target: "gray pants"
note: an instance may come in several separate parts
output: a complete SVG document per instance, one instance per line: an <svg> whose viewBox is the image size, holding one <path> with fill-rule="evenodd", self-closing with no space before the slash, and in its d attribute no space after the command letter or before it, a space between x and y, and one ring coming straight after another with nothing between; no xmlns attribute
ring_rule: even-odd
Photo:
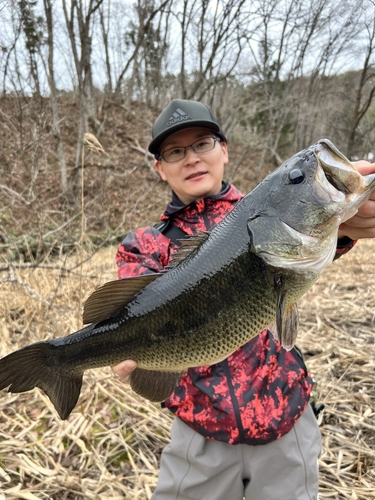
<svg viewBox="0 0 375 500"><path fill-rule="evenodd" d="M163 450L158 484L151 500L243 500L316 500L318 496L318 459L321 448L320 432L310 404L290 432L279 439L266 445L252 446L243 444L237 445L230 445L219 441L207 440L176 417L172 427L171 442Z"/></svg>

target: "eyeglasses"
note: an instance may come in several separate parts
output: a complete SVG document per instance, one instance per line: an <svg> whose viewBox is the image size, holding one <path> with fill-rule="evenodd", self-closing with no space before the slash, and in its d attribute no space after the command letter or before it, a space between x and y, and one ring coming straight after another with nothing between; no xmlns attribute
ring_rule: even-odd
<svg viewBox="0 0 375 500"><path fill-rule="evenodd" d="M189 146L183 147L176 147L168 149L161 154L157 156L157 160L164 159L168 163L174 163L182 160L186 156L188 148L190 148L197 154L201 154L206 153L214 149L216 142L221 142L221 139L217 137L205 137L196 141Z"/></svg>

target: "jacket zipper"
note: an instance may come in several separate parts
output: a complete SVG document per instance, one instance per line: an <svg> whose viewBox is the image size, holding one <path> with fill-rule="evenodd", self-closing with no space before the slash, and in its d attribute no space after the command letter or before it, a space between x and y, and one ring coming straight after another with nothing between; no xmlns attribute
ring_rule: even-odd
<svg viewBox="0 0 375 500"><path fill-rule="evenodd" d="M222 362L224 369L225 374L229 390L232 404L234 411L237 425L239 432L239 443L245 443L245 432L242 423L238 401L236 397L231 377L228 360L226 359Z"/></svg>
<svg viewBox="0 0 375 500"><path fill-rule="evenodd" d="M203 213L203 219L205 226L205 227L207 231L210 230L210 226L211 226L207 213L206 209Z"/></svg>

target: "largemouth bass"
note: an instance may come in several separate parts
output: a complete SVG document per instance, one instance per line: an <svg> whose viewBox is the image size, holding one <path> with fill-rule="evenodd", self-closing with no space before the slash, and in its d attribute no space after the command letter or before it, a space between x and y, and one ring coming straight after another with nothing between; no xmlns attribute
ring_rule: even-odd
<svg viewBox="0 0 375 500"><path fill-rule="evenodd" d="M273 333L287 349L293 348L298 328L297 301L313 284L335 255L339 225L354 215L359 205L367 199L375 188L375 175L361 176L351 162L340 153L330 141L324 139L295 155L267 177L252 191L242 199L228 216L208 233L203 233L184 241L171 267L162 273L115 281L105 284L90 296L84 307L83 323L90 325L68 336L36 343L21 349L0 360L0 390L9 387L10 392L23 392L38 387L48 395L61 418L66 420L76 404L81 390L83 372L88 369L115 364L125 359L135 359L139 365L129 378L132 390L153 401L161 401L170 396L181 374L189 367L213 364L225 358L271 324Z"/></svg>

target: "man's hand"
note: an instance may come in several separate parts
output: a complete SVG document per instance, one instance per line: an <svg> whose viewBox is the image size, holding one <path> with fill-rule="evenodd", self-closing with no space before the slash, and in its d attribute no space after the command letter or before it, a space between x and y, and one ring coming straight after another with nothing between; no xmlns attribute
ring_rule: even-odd
<svg viewBox="0 0 375 500"><path fill-rule="evenodd" d="M355 240L363 238L375 238L375 192L373 192L369 199L360 206L356 215L339 226L339 237L347 236L352 239ZM353 162L362 175L367 175L375 172L375 163L371 163L362 159L361 161Z"/></svg>
<svg viewBox="0 0 375 500"><path fill-rule="evenodd" d="M121 378L125 378L130 375L133 370L137 367L137 363L133 360L125 360L113 366L112 367L113 372L119 376Z"/></svg>

